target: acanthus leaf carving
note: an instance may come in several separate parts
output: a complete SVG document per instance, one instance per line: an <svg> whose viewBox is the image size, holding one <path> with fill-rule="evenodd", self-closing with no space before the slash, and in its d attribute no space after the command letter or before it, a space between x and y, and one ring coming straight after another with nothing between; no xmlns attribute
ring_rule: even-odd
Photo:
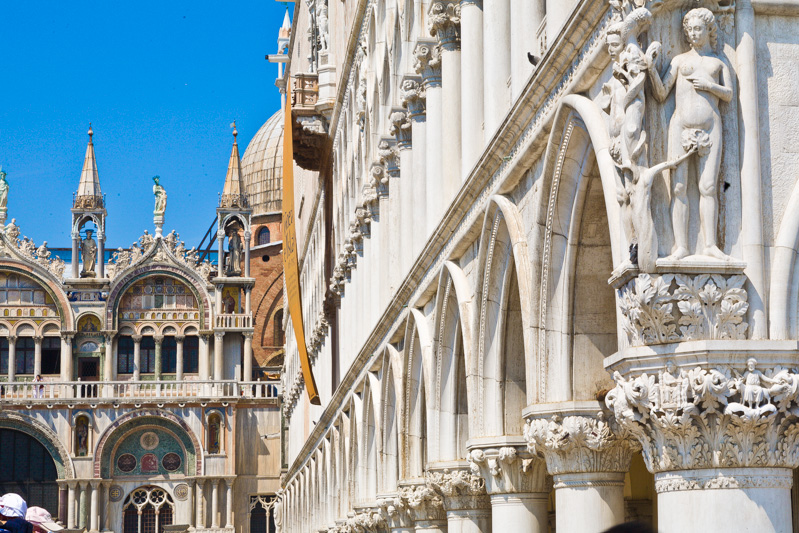
<svg viewBox="0 0 799 533"><path fill-rule="evenodd" d="M469 469L446 469L440 470L427 471L426 485L440 495L446 510L479 509L486 509L490 507L490 501L486 491L485 480L481 477L476 475Z"/></svg>

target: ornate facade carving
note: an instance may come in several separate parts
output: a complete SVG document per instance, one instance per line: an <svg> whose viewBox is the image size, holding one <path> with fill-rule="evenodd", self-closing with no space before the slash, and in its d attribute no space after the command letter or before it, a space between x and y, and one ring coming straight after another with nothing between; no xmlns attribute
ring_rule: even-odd
<svg viewBox="0 0 799 533"><path fill-rule="evenodd" d="M442 469L427 472L426 480L427 486L433 490L441 497L444 507L447 511L452 510L485 509L490 508L490 501L486 491L486 484L483 478L475 474L469 469Z"/></svg>
<svg viewBox="0 0 799 533"><path fill-rule="evenodd" d="M389 133L395 137L398 149L400 150L410 148L412 140L412 132L411 123L409 119L409 115L406 111L394 110L389 116L389 121L390 125L389 129Z"/></svg>
<svg viewBox="0 0 799 533"><path fill-rule="evenodd" d="M593 416L564 416L554 415L549 418L528 419L525 428L525 435L531 453L541 455L545 458L549 473L553 475L573 473L608 472L626 472L633 454L637 448L636 444L629 439L616 437L602 411Z"/></svg>
<svg viewBox="0 0 799 533"><path fill-rule="evenodd" d="M799 377L795 370L777 366L760 371L755 358L749 358L744 369L737 365L678 367L670 362L654 376L645 372L625 379L618 371L613 374L617 385L606 397L606 403L613 411L620 426L641 443L648 467L655 472L709 468L768 467L794 468L799 466Z"/></svg>
<svg viewBox="0 0 799 533"><path fill-rule="evenodd" d="M541 458L532 456L527 450L518 450L514 447L506 446L497 448L474 449L469 452L469 458L472 474L481 476L485 480L486 492L493 494L548 492L546 478L547 472L545 463Z"/></svg>
<svg viewBox="0 0 799 533"><path fill-rule="evenodd" d="M402 105L408 110L409 116L412 119L423 116L425 112L426 97L425 86L417 80L411 78L407 78L403 80L401 87L401 97Z"/></svg>
<svg viewBox="0 0 799 533"><path fill-rule="evenodd" d="M416 523L420 522L439 521L446 520L446 514L444 508L442 496L432 488L424 483L420 485L400 486L399 497L411 521Z"/></svg>
<svg viewBox="0 0 799 533"><path fill-rule="evenodd" d="M142 263L147 260L171 263L190 269L197 273L204 281L208 280L213 268L208 260L199 263L199 254L194 247L186 251L184 242L179 240L179 235L174 230L161 239L156 240L146 229L142 237L127 250L120 248L112 254L112 261L108 264L106 269L108 278L112 280L117 278L120 274L132 266Z"/></svg>
<svg viewBox="0 0 799 533"><path fill-rule="evenodd" d="M440 46L433 42L419 41L414 50L414 70L422 77L425 87L440 86L441 82L441 67Z"/></svg>
<svg viewBox="0 0 799 533"><path fill-rule="evenodd" d="M431 35L437 38L442 47L446 50L457 50L460 46L460 3L448 1L435 1L430 8L428 27Z"/></svg>
<svg viewBox="0 0 799 533"><path fill-rule="evenodd" d="M668 274L658 275L640 274L622 286L618 291L618 304L621 311L622 325L632 346L651 345L689 340L726 339L738 340L745 339L748 325L744 320L748 309L747 294L744 285L746 278L742 275L727 276L720 274Z"/></svg>
<svg viewBox="0 0 799 533"><path fill-rule="evenodd" d="M365 509L358 512L350 512L344 524L338 529L343 533L380 533L386 528L386 523L384 518L379 511L370 509Z"/></svg>

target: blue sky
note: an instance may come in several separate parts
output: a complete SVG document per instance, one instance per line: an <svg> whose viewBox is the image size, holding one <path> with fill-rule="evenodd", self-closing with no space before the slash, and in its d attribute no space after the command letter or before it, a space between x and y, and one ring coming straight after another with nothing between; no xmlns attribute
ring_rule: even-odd
<svg viewBox="0 0 799 533"><path fill-rule="evenodd" d="M243 0L224 2L175 0L119 2L55 1L0 2L2 60L0 64L0 162L10 181L9 218L15 217L23 234L52 247L70 247L70 210L85 155L88 125L92 121L100 179L108 204L108 247L128 246L148 228L152 233L152 175L160 175L168 194L165 232L176 228L188 247L196 246L214 217L218 196L222 189L232 141L230 123L236 119L241 154L256 131L281 105L276 87L277 65L266 62L263 56L276 52L277 34L285 12L285 4L270 0Z"/></svg>

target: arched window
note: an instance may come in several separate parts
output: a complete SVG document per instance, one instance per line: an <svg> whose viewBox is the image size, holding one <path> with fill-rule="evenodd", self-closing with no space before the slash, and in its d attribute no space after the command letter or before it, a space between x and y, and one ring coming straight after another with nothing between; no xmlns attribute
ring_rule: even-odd
<svg viewBox="0 0 799 533"><path fill-rule="evenodd" d="M250 497L250 504L249 508L250 516L250 533L275 533L276 527L274 516L275 494L269 494L267 495L255 495Z"/></svg>
<svg viewBox="0 0 799 533"><path fill-rule="evenodd" d="M199 337L192 335L190 336L186 336L184 342L184 373L198 373L199 351Z"/></svg>
<svg viewBox="0 0 799 533"><path fill-rule="evenodd" d="M134 342L131 336L120 336L118 343L118 374L132 374L134 371Z"/></svg>
<svg viewBox="0 0 799 533"><path fill-rule="evenodd" d="M257 245L265 245L270 243L270 231L268 227L264 227L259 230L258 234Z"/></svg>
<svg viewBox="0 0 799 533"><path fill-rule="evenodd" d="M34 374L35 344L33 337L21 337L17 339L15 347L16 375L26 374Z"/></svg>
<svg viewBox="0 0 799 533"><path fill-rule="evenodd" d="M174 504L170 495L163 488L152 486L146 486L134 490L125 500L123 510L123 533L163 533L164 526L173 525Z"/></svg>
<svg viewBox="0 0 799 533"><path fill-rule="evenodd" d="M61 341L59 337L45 337L42 342L42 356L41 371L43 375L52 374L60 374Z"/></svg>
<svg viewBox="0 0 799 533"><path fill-rule="evenodd" d="M0 374L6 375L8 372L9 350L9 345L8 338L4 337L0 339Z"/></svg>
<svg viewBox="0 0 799 533"><path fill-rule="evenodd" d="M8 492L12 492L20 494L30 506L39 506L45 508L55 517L58 513L58 486L57 482L58 474L53 458L43 445L36 439L22 432L8 429L0 429L0 461L0 492L4 494Z"/></svg>
<svg viewBox="0 0 799 533"><path fill-rule="evenodd" d="M273 341L275 346L282 346L284 343L283 318L283 309L279 309L275 314L274 321L274 330Z"/></svg>
<svg viewBox="0 0 799 533"><path fill-rule="evenodd" d="M162 342L162 372L167 373L175 373L176 369L177 361L176 357L177 353L177 344L174 336L165 336Z"/></svg>
<svg viewBox="0 0 799 533"><path fill-rule="evenodd" d="M151 336L147 336L142 338L140 349L141 369L141 373L155 373L155 339Z"/></svg>

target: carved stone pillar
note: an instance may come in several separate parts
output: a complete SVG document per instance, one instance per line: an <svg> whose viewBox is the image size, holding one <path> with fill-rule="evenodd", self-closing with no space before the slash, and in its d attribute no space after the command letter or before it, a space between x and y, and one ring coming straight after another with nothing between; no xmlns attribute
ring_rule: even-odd
<svg viewBox="0 0 799 533"><path fill-rule="evenodd" d="M88 512L87 505L87 493L89 489L89 482L86 481L77 483L79 492L78 499L78 512L77 527L80 529L87 529L87 516Z"/></svg>
<svg viewBox="0 0 799 533"><path fill-rule="evenodd" d="M491 500L493 530L504 533L519 532L546 532L548 528L548 507L549 489L546 478L546 464L541 458L532 456L525 447L504 445L499 447L485 446L471 449L469 456L473 473L482 477Z"/></svg>
<svg viewBox="0 0 799 533"><path fill-rule="evenodd" d="M209 347L208 347L210 335L207 333L200 333L199 337L198 358L199 358L198 367L200 380L207 381L210 377L209 351Z"/></svg>
<svg viewBox="0 0 799 533"><path fill-rule="evenodd" d="M213 379L220 382L223 378L223 359L224 337L224 332L214 332L214 368Z"/></svg>
<svg viewBox="0 0 799 533"><path fill-rule="evenodd" d="M134 335L131 337L134 343L134 360L133 381L140 381L141 369L141 350L140 352L142 336L140 335Z"/></svg>
<svg viewBox="0 0 799 533"><path fill-rule="evenodd" d="M68 481L67 484L68 488L67 505L67 529L73 529L77 528L75 511L76 505L76 499L75 490L78 482L72 481Z"/></svg>
<svg viewBox="0 0 799 533"><path fill-rule="evenodd" d="M225 479L226 491L226 509L225 526L223 527L229 528L234 528L233 519L233 486L235 479L234 477L229 477Z"/></svg>
<svg viewBox="0 0 799 533"><path fill-rule="evenodd" d="M407 514L416 531L424 531L432 533L444 533L447 529L447 519L441 495L425 483L402 483L400 487L399 498L402 507Z"/></svg>
<svg viewBox="0 0 799 533"><path fill-rule="evenodd" d="M462 147L461 138L461 82L460 31L460 4L447 0L432 2L429 14L429 26L431 35L437 38L441 46L442 109L444 118L442 127L443 147L443 162L444 198L445 205L449 205L462 183L461 162Z"/></svg>
<svg viewBox="0 0 799 533"><path fill-rule="evenodd" d="M411 257L414 258L418 256L427 240L428 233L426 184L427 132L425 109L425 88L418 78L407 77L402 81L401 92L402 105L407 109L411 125L411 132L413 141L411 182L409 196L412 205L411 216L413 222L412 251Z"/></svg>
<svg viewBox="0 0 799 533"><path fill-rule="evenodd" d="M73 377L72 372L72 343L73 335L71 334L61 333L61 358L60 365L61 381L64 382L72 381Z"/></svg>
<svg viewBox="0 0 799 533"><path fill-rule="evenodd" d="M400 282L399 280L402 262L402 247L397 245L401 239L401 234L404 229L400 223L402 217L399 191L400 165L400 155L394 139L383 137L378 144L378 155L385 172L384 176L387 186L385 190L387 194L387 209L383 211L383 204L381 200L381 213L388 213L384 219L386 230L384 242L388 243L388 253L383 255L388 257L388 263L387 267L390 295L395 292Z"/></svg>
<svg viewBox="0 0 799 533"><path fill-rule="evenodd" d="M491 503L485 489L485 481L480 477L473 474L468 466L461 462L444 464L440 463L434 466L427 474L426 482L428 486L438 493L442 500L447 518L447 530L451 532L468 533L479 533L491 531Z"/></svg>
<svg viewBox="0 0 799 533"><path fill-rule="evenodd" d="M99 498L100 480L92 480L90 484L91 486L90 506L89 515L89 523L90 533L97 533L99 530ZM87 491L89 487L89 484L87 484Z"/></svg>
<svg viewBox="0 0 799 533"><path fill-rule="evenodd" d="M421 75L424 84L425 96L426 129L425 172L426 180L424 190L427 199L426 208L426 235L429 235L438 223L445 209L443 194L443 183L441 179L443 171L443 135L442 131L443 119L440 49L436 43L429 41L419 40L414 51L415 62L414 67L417 73Z"/></svg>
<svg viewBox="0 0 799 533"><path fill-rule="evenodd" d="M525 409L524 415L527 421L525 432L530 452L544 456L549 473L553 476L556 502L556 525L558 531L601 531L624 521L624 480L632 455L637 448L636 443L630 439L618 438L611 430L601 406L596 400L558 404L547 404L545 409L534 407Z"/></svg>
<svg viewBox="0 0 799 533"><path fill-rule="evenodd" d="M389 533L412 533L414 530L413 523L408 512L406 503L398 493L387 495L378 495L377 502Z"/></svg>
<svg viewBox="0 0 799 533"><path fill-rule="evenodd" d="M462 88L462 166L464 174L469 173L484 150L484 57L483 0L460 0L461 12L461 54L463 83ZM489 34L490 39L500 38L493 28ZM489 62L494 60L489 56Z"/></svg>
<svg viewBox="0 0 799 533"><path fill-rule="evenodd" d="M156 381L160 381L162 376L163 361L162 360L162 345L164 337L163 335L156 335L153 337L155 345L155 355L154 376Z"/></svg>
<svg viewBox="0 0 799 533"><path fill-rule="evenodd" d="M706 340L670 344L657 354L649 346L629 347L607 359L617 385L605 398L620 427L640 442L648 469L654 473L660 531L791 531L791 488L793 471L799 464L799 376L795 371L795 342L784 344L778 341L752 341ZM761 365L752 355L760 356L766 363Z"/></svg>
<svg viewBox="0 0 799 533"><path fill-rule="evenodd" d="M113 372L117 365L117 356L116 351L114 348L114 341L115 335L111 334L104 335L105 344L104 349L105 356L104 354L103 377L104 381L114 381Z"/></svg>
<svg viewBox="0 0 799 533"><path fill-rule="evenodd" d="M41 353L43 337L41 336L34 336L34 376L41 376L41 363L42 353Z"/></svg>
<svg viewBox="0 0 799 533"><path fill-rule="evenodd" d="M419 231L418 224L414 219L413 192L413 177L412 126L408 113L403 110L393 109L389 117L390 132L396 139L399 158L400 179L392 182L391 190L392 196L399 200L399 219L392 219L391 223L399 226L398 239L398 249L404 251L398 256L403 274L409 269L413 259L413 236L415 232Z"/></svg>
<svg viewBox="0 0 799 533"><path fill-rule="evenodd" d="M211 479L211 484L212 488L211 493L211 528L219 528L219 487L220 479L213 478L215 479Z"/></svg>
<svg viewBox="0 0 799 533"><path fill-rule="evenodd" d="M243 357L243 369L242 382L248 382L252 381L253 365L252 342L254 333L250 331L248 332L243 332L242 334L244 338Z"/></svg>
<svg viewBox="0 0 799 533"><path fill-rule="evenodd" d="M186 336L180 335L175 336L176 346L176 381L180 382L183 380L184 368L184 362L183 343Z"/></svg>
<svg viewBox="0 0 799 533"><path fill-rule="evenodd" d="M15 347L17 337L13 335L8 335L8 382L10 383L15 381L16 363L16 358Z"/></svg>

